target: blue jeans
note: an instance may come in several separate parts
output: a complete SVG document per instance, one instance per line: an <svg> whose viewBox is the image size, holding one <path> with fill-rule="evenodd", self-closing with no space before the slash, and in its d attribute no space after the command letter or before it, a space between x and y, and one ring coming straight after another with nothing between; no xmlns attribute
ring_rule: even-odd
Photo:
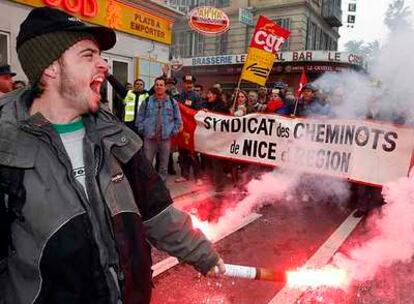
<svg viewBox="0 0 414 304"><path fill-rule="evenodd" d="M159 174L162 180L165 182L167 177L168 171L168 164L170 151L171 143L169 138L164 140L160 139L154 139L144 138L144 151L145 155L149 161L153 164L154 158L157 152L159 153Z"/></svg>

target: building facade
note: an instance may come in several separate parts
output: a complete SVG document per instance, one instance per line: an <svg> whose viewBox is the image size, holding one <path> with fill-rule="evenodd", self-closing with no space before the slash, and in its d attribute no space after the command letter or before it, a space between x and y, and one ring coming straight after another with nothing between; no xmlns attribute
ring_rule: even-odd
<svg viewBox="0 0 414 304"><path fill-rule="evenodd" d="M33 7L49 5L66 11L71 14L75 15L87 23L112 27L116 32L117 42L114 48L103 53L102 55L108 63L112 74L123 83L132 82L138 78L142 78L146 83L147 88L151 86L154 78L162 74L162 65L168 63L170 55L170 45L172 41L172 29L173 23L185 15L170 7L147 0L124 1L110 0L91 0L87 1L77 0L64 0L60 1L50 0L16 0L10 1L0 0L0 64L10 64L13 70L17 72L15 79L26 79L18 61L15 45L20 25ZM110 86L106 86L105 94L111 106L115 94Z"/></svg>
<svg viewBox="0 0 414 304"><path fill-rule="evenodd" d="M278 54L267 82L266 86L270 88L274 82L281 80L287 83L293 91L298 87L300 76L303 70L307 73L308 78L311 82L325 72L337 72L350 68L358 70L363 66L362 58L358 55L337 52L339 35L338 30L342 25L341 0L157 0L186 14L193 8L205 5L218 7L225 12L230 20L230 28L226 33L216 37L206 37L192 30L188 24L188 18L183 18L174 25L171 52L174 63L178 61L180 68L175 69L175 76L179 79L186 73L195 74L199 84L209 87L218 82L226 89L231 90L237 85L257 19L261 14L274 21L291 32L289 39L284 43ZM241 87L247 89L258 88L254 83L242 82Z"/></svg>
<svg viewBox="0 0 414 304"><path fill-rule="evenodd" d="M231 24L230 31L218 37L205 37L193 31L189 28L185 17L175 24L173 33L172 56L177 57L184 57L207 56L229 54L243 54L247 52L254 26L259 16L263 15L291 31L290 39L283 45L282 51L315 50L325 50L336 51L338 47L338 29L342 24L341 0L163 0L164 3L187 14L192 8L205 5L220 8L228 15ZM253 24L249 25L239 21L240 9L247 9L253 15Z"/></svg>

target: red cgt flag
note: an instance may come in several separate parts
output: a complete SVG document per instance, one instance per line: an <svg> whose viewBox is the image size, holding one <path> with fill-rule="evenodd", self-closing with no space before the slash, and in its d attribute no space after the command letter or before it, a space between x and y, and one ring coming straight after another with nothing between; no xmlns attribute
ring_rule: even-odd
<svg viewBox="0 0 414 304"><path fill-rule="evenodd" d="M191 150L189 151L194 151L194 134L196 126L196 122L195 121L194 116L197 112L197 111L186 106L180 103L178 103L183 123L183 131L176 136L172 138L172 145L176 145L181 148Z"/></svg>
<svg viewBox="0 0 414 304"><path fill-rule="evenodd" d="M299 98L302 92L302 90L303 86L307 84L308 83L308 79L305 72L305 67L304 69L303 67L302 72L299 83L299 87L296 93L296 96Z"/></svg>

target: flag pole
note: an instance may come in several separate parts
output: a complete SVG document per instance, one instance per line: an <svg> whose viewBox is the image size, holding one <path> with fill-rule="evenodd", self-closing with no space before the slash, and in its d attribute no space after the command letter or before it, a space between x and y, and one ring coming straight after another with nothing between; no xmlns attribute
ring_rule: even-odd
<svg viewBox="0 0 414 304"><path fill-rule="evenodd" d="M239 77L239 79L236 90L235 91L232 107L231 109L234 111L235 111L235 106L239 90L240 90L241 80L242 82L242 77Z"/></svg>
<svg viewBox="0 0 414 304"><path fill-rule="evenodd" d="M307 77L306 76L305 69L303 66L302 71L299 81L299 88L296 95L295 102L294 110L292 115L290 116L295 117L296 115L296 113L298 104L303 87L308 81Z"/></svg>
<svg viewBox="0 0 414 304"><path fill-rule="evenodd" d="M297 109L297 107L299 99L298 97L295 97L295 105L293 114L290 116L295 117Z"/></svg>

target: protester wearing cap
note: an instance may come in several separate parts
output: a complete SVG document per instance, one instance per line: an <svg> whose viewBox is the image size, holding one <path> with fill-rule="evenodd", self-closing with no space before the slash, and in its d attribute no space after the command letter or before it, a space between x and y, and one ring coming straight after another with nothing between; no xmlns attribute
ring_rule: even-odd
<svg viewBox="0 0 414 304"><path fill-rule="evenodd" d="M10 67L9 65L2 65L4 66L0 66L0 98L6 94L7 93L13 90L13 82L12 77L16 75L15 73L11 72ZM6 197L0 188L0 222L2 219L1 214L4 214L6 211ZM7 254L7 248L1 247L1 244L0 246L0 258L2 254L3 255ZM4 233L5 227L1 226L4 224L0 224L0 236ZM0 101L0 106L1 104L1 99Z"/></svg>
<svg viewBox="0 0 414 304"><path fill-rule="evenodd" d="M0 97L9 92L13 90L13 79L12 79L16 74L17 73L11 72L10 67L9 65L2 65L4 66L0 66Z"/></svg>
<svg viewBox="0 0 414 304"><path fill-rule="evenodd" d="M293 99L288 98L288 85L282 81L277 81L274 85L274 89L279 90L278 94L284 104L282 108L281 108L276 112L279 114L289 115L292 114L293 108L295 101L294 97Z"/></svg>
<svg viewBox="0 0 414 304"><path fill-rule="evenodd" d="M139 137L111 114L100 108L99 91L108 69L99 53L114 46L116 39L114 31L103 27L91 27L59 10L44 7L33 9L21 25L17 41L17 51L22 67L32 84L32 89L14 91L3 98L0 119L0 171L2 189L11 196L8 207L13 211L10 236L14 253L1 258L0 287L1 302L17 304L26 303L67 303L76 304L109 303L149 303L151 295L151 260L148 240L155 246L194 266L204 274L217 265L222 273L225 266L205 236L191 229L189 216L174 208L168 191L145 157Z"/></svg>
<svg viewBox="0 0 414 304"><path fill-rule="evenodd" d="M185 75L182 77L183 85L183 89L178 98L178 101L192 108L197 110L201 109L203 104L201 98L201 97L194 89L194 85L196 81L195 77L191 75Z"/></svg>
<svg viewBox="0 0 414 304"><path fill-rule="evenodd" d="M202 185L201 175L200 168L201 164L197 154L195 152L187 150L188 149L179 148L179 163L181 170L181 177L177 178L175 182L179 183L187 181L190 179L190 170L192 166L193 172L197 185ZM201 110L203 107L203 102L200 96L194 90L194 83L196 82L196 78L193 75L187 74L182 77L184 87L181 93L178 97L178 101L183 104L193 109L197 110Z"/></svg>

